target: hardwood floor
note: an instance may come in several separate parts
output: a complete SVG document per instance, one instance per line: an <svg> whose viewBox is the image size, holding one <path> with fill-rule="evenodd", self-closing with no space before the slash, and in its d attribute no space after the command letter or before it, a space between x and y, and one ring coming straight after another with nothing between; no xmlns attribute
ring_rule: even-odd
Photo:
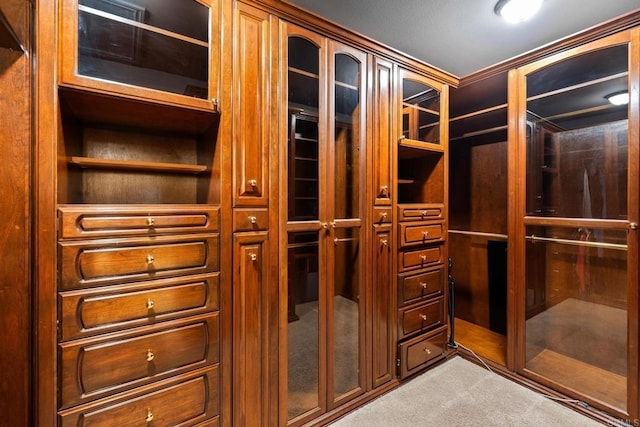
<svg viewBox="0 0 640 427"><path fill-rule="evenodd" d="M455 341L476 353L478 355L501 365L506 366L506 337L490 330L469 322L456 318L455 321Z"/></svg>

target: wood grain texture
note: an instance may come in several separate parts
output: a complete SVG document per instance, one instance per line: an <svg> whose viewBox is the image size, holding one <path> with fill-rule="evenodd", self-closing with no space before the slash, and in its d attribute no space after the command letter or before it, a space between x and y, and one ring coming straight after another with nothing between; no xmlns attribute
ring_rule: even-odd
<svg viewBox="0 0 640 427"><path fill-rule="evenodd" d="M3 89L0 98L0 116L4 118L0 129L0 155L5 166L0 169L0 251L2 258L0 265L0 327L3 332L0 336L0 403L0 412L3 416L1 424L10 425L29 425L32 418L31 403L31 314L30 249L31 230L30 225L31 135L31 76L29 55L0 46L0 84ZM31 35L29 2L14 0L2 1L0 10L21 42L30 49L29 39Z"/></svg>

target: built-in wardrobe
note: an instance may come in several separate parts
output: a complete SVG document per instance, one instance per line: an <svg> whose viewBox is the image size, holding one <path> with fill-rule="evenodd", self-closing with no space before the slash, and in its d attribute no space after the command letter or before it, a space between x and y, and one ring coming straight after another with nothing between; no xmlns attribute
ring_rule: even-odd
<svg viewBox="0 0 640 427"><path fill-rule="evenodd" d="M469 355L470 350L519 377L572 399L577 408L595 408L621 419L633 419L638 417L638 159L638 78L639 32L631 26L632 15L592 31L472 77L452 91L450 130L450 214L449 247L454 266L456 319L455 335ZM624 103L609 102L609 96L630 94Z"/></svg>
<svg viewBox="0 0 640 427"><path fill-rule="evenodd" d="M447 252L448 90L457 78L303 11L288 3L220 0L40 0L35 9L35 51L39 52L34 83L34 259L33 271L34 331L34 425L171 425L224 426L323 425L352 410L453 354L448 347L446 267Z"/></svg>

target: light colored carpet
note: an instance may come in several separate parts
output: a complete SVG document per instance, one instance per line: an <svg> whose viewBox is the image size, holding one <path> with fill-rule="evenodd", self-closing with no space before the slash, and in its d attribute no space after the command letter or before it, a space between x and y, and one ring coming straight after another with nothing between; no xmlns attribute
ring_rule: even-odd
<svg viewBox="0 0 640 427"><path fill-rule="evenodd" d="M441 427L464 426L490 426L581 427L600 426L602 425L531 390L526 388L459 357L455 357L421 375L403 385L333 423L331 427L397 427L436 426Z"/></svg>

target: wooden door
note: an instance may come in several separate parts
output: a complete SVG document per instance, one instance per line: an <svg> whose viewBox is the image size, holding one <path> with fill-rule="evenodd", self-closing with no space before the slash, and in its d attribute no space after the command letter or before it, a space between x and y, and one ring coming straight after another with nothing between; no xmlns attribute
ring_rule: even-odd
<svg viewBox="0 0 640 427"><path fill-rule="evenodd" d="M389 381L393 378L395 355L393 343L395 326L393 322L393 313L395 305L395 299L392 291L392 230L390 225L376 225L373 232L372 247L374 254L373 258L372 299L371 303L372 307L371 319L372 327L372 359L373 373L372 377L373 387L377 387Z"/></svg>

